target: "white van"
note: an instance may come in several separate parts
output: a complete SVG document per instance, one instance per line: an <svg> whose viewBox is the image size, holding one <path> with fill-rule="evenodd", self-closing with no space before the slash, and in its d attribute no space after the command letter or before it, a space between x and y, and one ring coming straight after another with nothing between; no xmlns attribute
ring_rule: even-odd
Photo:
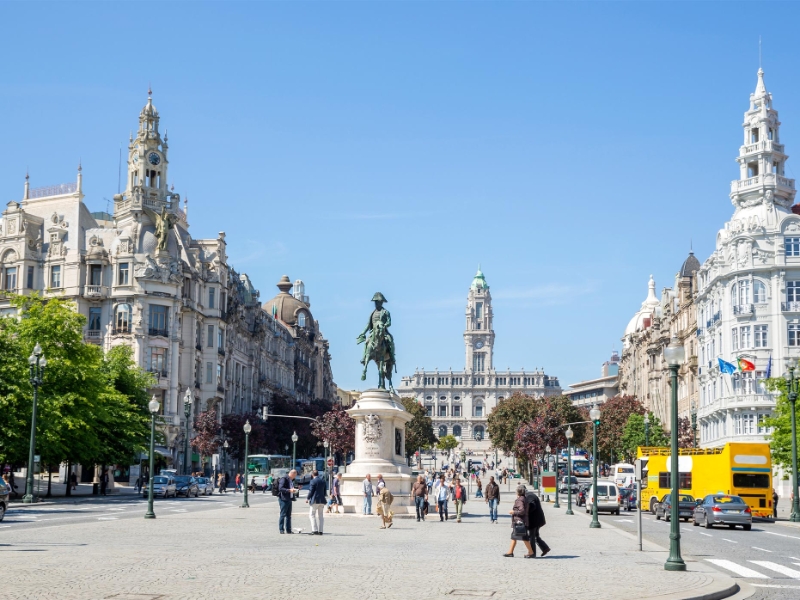
<svg viewBox="0 0 800 600"><path fill-rule="evenodd" d="M625 488L630 487L635 485L635 468L633 464L625 463L618 463L610 467L610 479L616 483L620 487Z"/></svg>
<svg viewBox="0 0 800 600"><path fill-rule="evenodd" d="M615 483L608 481L599 480L597 483L597 493L595 493L594 485L590 486L586 498L586 513L592 512L592 507L595 501L595 496L597 499L597 508L598 512L605 511L618 515L620 515L619 490Z"/></svg>

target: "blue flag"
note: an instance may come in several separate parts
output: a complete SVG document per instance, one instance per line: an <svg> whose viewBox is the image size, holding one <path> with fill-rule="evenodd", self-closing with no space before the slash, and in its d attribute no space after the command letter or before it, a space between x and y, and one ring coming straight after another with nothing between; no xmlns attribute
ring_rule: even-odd
<svg viewBox="0 0 800 600"><path fill-rule="evenodd" d="M720 358L718 358L720 371L725 374L734 374L738 368L734 364L727 362Z"/></svg>
<svg viewBox="0 0 800 600"><path fill-rule="evenodd" d="M772 358L771 353L768 360L768 363L766 373L766 379L769 379L771 376Z"/></svg>

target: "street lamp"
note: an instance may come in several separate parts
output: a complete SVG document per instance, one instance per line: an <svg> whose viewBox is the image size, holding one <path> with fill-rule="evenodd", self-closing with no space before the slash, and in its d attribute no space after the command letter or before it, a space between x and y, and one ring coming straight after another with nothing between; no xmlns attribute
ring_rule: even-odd
<svg viewBox="0 0 800 600"><path fill-rule="evenodd" d="M330 474L333 470L328 468L328 451L329 443L326 439L325 441L324 439L323 444L325 451L325 471L329 473L328 474L327 481L330 488Z"/></svg>
<svg viewBox="0 0 800 600"><path fill-rule="evenodd" d="M650 426L649 412L646 412L644 419L645 441L645 447L649 447L649 424Z"/></svg>
<svg viewBox="0 0 800 600"><path fill-rule="evenodd" d="M227 440L225 440L223 444L223 475L226 479L227 481L226 459L226 455L229 445Z"/></svg>
<svg viewBox="0 0 800 600"><path fill-rule="evenodd" d="M292 443L293 443L292 468L296 468L296 444L299 438L298 437L295 431L291 437ZM287 448L288 450L288 445Z"/></svg>
<svg viewBox="0 0 800 600"><path fill-rule="evenodd" d="M671 386L671 511L670 554L665 564L665 569L671 571L686 571L686 566L680 554L680 534L678 505L679 501L679 460L678 437L678 400L677 396L678 376L678 370L685 359L685 349L677 337L673 336L669 345L664 348L664 358L670 370Z"/></svg>
<svg viewBox="0 0 800 600"><path fill-rule="evenodd" d="M252 429L248 419L243 427L245 435L245 456L244 454L245 474L243 503L239 508L249 508L248 497L248 479L249 469L248 465L249 443L249 435Z"/></svg>
<svg viewBox="0 0 800 600"><path fill-rule="evenodd" d="M29 456L26 480L26 493L22 499L23 503L30 503L34 502L33 491L34 465L35 455L36 428L38 395L38 389L43 383L43 375L47 362L40 346L37 342L33 351L28 360L30 367L30 382L33 387L33 397Z"/></svg>
<svg viewBox="0 0 800 600"><path fill-rule="evenodd" d="M790 522L800 522L800 506L798 498L798 469L797 446L796 415L796 404L798 393L798 388L800 388L800 380L794 378L795 366L793 362L787 359L786 364L789 373L788 377L784 376L787 386L788 397L791 409L791 426L792 448L792 484L793 494L792 507L790 517Z"/></svg>
<svg viewBox="0 0 800 600"><path fill-rule="evenodd" d="M560 508L559 497L559 490L558 479L559 475L558 462L558 449L554 449L553 455L554 471L556 476L555 479L556 484L555 495L554 508Z"/></svg>
<svg viewBox="0 0 800 600"><path fill-rule="evenodd" d="M691 412L691 427L693 431L693 447L696 448L697 446L697 433L696 435L697 427L697 410L696 405L694 401L692 401Z"/></svg>
<svg viewBox="0 0 800 600"><path fill-rule="evenodd" d="M593 428L593 486L592 490L595 496L597 496L598 455L597 444L597 429L599 425L601 413L595 404L589 413ZM592 520L590 524L590 528L600 528L601 525L598 519L597 506L597 500L593 497L592 508Z"/></svg>
<svg viewBox="0 0 800 600"><path fill-rule="evenodd" d="M551 448L548 443L545 448L545 455L544 462L542 471L549 470ZM546 501L549 502L549 494L547 494ZM542 479L540 474L540 484L543 483Z"/></svg>
<svg viewBox="0 0 800 600"><path fill-rule="evenodd" d="M189 434L190 436L189 430L190 426L189 419L191 411L192 394L191 389L187 387L184 399L184 412L186 423L186 433L184 443L184 475L189 475Z"/></svg>
<svg viewBox="0 0 800 600"><path fill-rule="evenodd" d="M154 457L155 421L155 417L159 410L160 405L154 394L151 400L148 404L148 408L151 414L151 431L150 446L148 484L148 510L143 518L152 519L156 518L153 508L154 495L153 488Z"/></svg>
<svg viewBox="0 0 800 600"><path fill-rule="evenodd" d="M568 507L566 513L568 515L573 515L571 500L571 441L574 435L570 425L564 435L567 439L568 446L567 461L567 478L568 500Z"/></svg>

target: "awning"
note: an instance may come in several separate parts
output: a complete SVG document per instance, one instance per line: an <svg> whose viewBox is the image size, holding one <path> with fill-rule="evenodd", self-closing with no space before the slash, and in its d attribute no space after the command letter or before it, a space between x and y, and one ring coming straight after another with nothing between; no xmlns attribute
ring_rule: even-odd
<svg viewBox="0 0 800 600"><path fill-rule="evenodd" d="M155 452L167 458L171 459L173 458L173 454L168 448L160 446L156 446L155 448Z"/></svg>

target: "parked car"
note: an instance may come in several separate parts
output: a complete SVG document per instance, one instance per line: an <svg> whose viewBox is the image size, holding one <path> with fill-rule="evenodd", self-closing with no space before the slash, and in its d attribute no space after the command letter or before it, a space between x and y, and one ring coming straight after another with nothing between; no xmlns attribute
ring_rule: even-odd
<svg viewBox="0 0 800 600"><path fill-rule="evenodd" d="M637 508L637 502L636 491L631 488L620 488L620 504L626 511L630 511Z"/></svg>
<svg viewBox="0 0 800 600"><path fill-rule="evenodd" d="M616 484L610 481L597 481L596 491L594 485L590 486L585 504L587 513L592 512L595 501L597 502L597 512L606 511L618 515L620 514L619 493Z"/></svg>
<svg viewBox="0 0 800 600"><path fill-rule="evenodd" d="M213 495L214 490L214 486L210 478L203 477L197 477L196 481L200 495Z"/></svg>
<svg viewBox="0 0 800 600"><path fill-rule="evenodd" d="M680 494L678 509L679 518L687 522L693 517L696 505L696 501L691 495L685 494ZM671 517L671 494L666 494L655 506L655 514L657 521L663 517L668 522Z"/></svg>
<svg viewBox="0 0 800 600"><path fill-rule="evenodd" d="M9 502L11 489L1 478L0 481L0 521L2 521L7 510Z"/></svg>
<svg viewBox="0 0 800 600"><path fill-rule="evenodd" d="M158 475L153 477L153 493L154 497L161 497L165 498L177 496L177 489L175 480L171 476L165 475ZM143 497L149 497L149 485L145 485L142 489L142 493Z"/></svg>
<svg viewBox="0 0 800 600"><path fill-rule="evenodd" d="M722 494L713 494L705 497L702 501L698 500L693 515L695 527L702 523L708 529L717 524L725 524L732 529L740 524L747 532L752 526L752 513L750 508L743 499L737 496Z"/></svg>
<svg viewBox="0 0 800 600"><path fill-rule="evenodd" d="M590 486L590 484L580 484L578 488L577 498L576 501L578 506L585 506L587 493Z"/></svg>
<svg viewBox="0 0 800 600"><path fill-rule="evenodd" d="M199 489L195 478L190 476L178 476L174 478L177 490L177 496L183 496L187 497L194 496L195 498L199 496Z"/></svg>
<svg viewBox="0 0 800 600"><path fill-rule="evenodd" d="M576 477L574 476L568 477L566 476L561 478L559 485L559 492L563 493L567 493L570 487L573 494L578 492L579 485Z"/></svg>

